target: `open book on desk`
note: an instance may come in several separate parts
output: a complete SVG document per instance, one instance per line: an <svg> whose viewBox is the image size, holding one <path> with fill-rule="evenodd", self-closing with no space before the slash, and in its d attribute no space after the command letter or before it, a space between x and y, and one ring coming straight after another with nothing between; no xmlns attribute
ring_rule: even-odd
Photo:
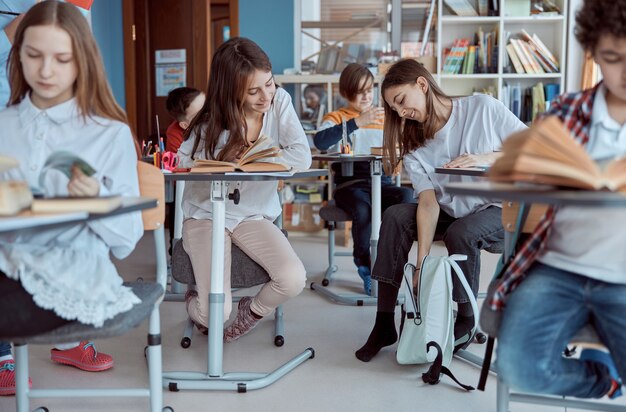
<svg viewBox="0 0 626 412"><path fill-rule="evenodd" d="M556 116L551 116L536 123L528 129L514 134L504 141L502 148L504 153L490 168L487 175L491 180L499 181L536 183L591 190L604 190L626 192L626 157L613 160L603 167L592 160L584 148L571 137L568 131Z"/></svg>
<svg viewBox="0 0 626 412"><path fill-rule="evenodd" d="M279 147L273 146L272 139L262 134L253 144L244 151L238 162L231 162L214 160L200 159L195 160L190 172L195 173L218 173L233 172L238 170L244 172L268 172L287 171L291 168L282 164L263 160L272 160L281 155Z"/></svg>

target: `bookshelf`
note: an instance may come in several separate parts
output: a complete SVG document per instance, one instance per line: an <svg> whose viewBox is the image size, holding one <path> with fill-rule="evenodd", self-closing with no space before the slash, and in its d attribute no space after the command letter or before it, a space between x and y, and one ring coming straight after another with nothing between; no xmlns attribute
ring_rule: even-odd
<svg viewBox="0 0 626 412"><path fill-rule="evenodd" d="M437 68L436 79L447 94L454 96L471 95L474 91L491 90L495 97L507 104L510 100L512 87L519 87L523 91L539 83L558 85L561 93L565 91L566 55L567 33L568 0L557 0L553 2L560 8L560 13L530 14L530 0L487 0L495 3L498 15L476 16L458 16L447 5L451 0L438 0L437 15ZM444 72L445 60L444 52L447 48L451 48L457 39L467 38L473 41L475 34L480 28L484 33L491 32L497 33L497 45L493 48L497 53L491 72L470 74L448 74ZM509 37L516 37L523 29L531 35L536 34L559 62L559 71L555 73L517 73L510 62L505 48ZM466 0L478 11L478 3L484 0ZM507 36L506 44L502 39Z"/></svg>

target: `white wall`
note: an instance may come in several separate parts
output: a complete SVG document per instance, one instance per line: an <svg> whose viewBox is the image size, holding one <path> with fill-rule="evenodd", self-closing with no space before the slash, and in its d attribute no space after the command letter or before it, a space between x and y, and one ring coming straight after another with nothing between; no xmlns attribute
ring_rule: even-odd
<svg viewBox="0 0 626 412"><path fill-rule="evenodd" d="M567 57L566 90L563 92L572 92L579 91L581 84L582 68L584 57L583 49L582 48L574 36L575 18L576 13L582 4L583 0L569 0L568 19L568 30Z"/></svg>

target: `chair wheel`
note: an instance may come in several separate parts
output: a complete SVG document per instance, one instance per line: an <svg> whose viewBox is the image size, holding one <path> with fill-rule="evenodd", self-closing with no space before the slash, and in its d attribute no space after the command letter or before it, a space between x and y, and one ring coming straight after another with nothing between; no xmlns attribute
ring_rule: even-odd
<svg viewBox="0 0 626 412"><path fill-rule="evenodd" d="M165 412L174 412L174 409L171 407L167 406L165 407L164 407L162 411Z"/></svg>
<svg viewBox="0 0 626 412"><path fill-rule="evenodd" d="M311 290L315 290L314 286L314 282L311 282L310 287Z"/></svg>
<svg viewBox="0 0 626 412"><path fill-rule="evenodd" d="M326 287L327 286L329 285L329 280L327 279L323 279L321 283L322 283L322 285Z"/></svg>
<svg viewBox="0 0 626 412"><path fill-rule="evenodd" d="M49 412L49 409L47 407L41 406L43 407L38 407L38 408L33 411L35 412Z"/></svg>
<svg viewBox="0 0 626 412"><path fill-rule="evenodd" d="M484 344L487 340L487 336L483 333L482 332L478 332L475 337L476 342L480 344Z"/></svg>
<svg viewBox="0 0 626 412"><path fill-rule="evenodd" d="M148 346L144 346L144 357L147 358L148 352Z"/></svg>
<svg viewBox="0 0 626 412"><path fill-rule="evenodd" d="M190 347L191 343L191 339L188 337L184 337L183 339L182 337L180 344L182 348L186 349Z"/></svg>
<svg viewBox="0 0 626 412"><path fill-rule="evenodd" d="M280 347L282 347L284 344L284 337L280 335L279 335L275 337L274 342L275 346Z"/></svg>

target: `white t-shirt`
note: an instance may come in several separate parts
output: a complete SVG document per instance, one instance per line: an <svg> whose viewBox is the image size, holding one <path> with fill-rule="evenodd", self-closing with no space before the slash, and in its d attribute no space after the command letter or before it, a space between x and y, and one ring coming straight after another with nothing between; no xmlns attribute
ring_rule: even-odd
<svg viewBox="0 0 626 412"><path fill-rule="evenodd" d="M563 207L558 209L544 252L538 259L542 263L606 282L626 284L626 231L623 227L626 223L626 208ZM620 125L610 117L605 98L606 89L603 84L597 92L594 100L589 140L585 148L589 154L595 161L600 163L626 154L626 125Z"/></svg>
<svg viewBox="0 0 626 412"><path fill-rule="evenodd" d="M526 127L519 119L498 100L488 95L475 95L452 100L452 113L445 125L426 145L404 156L404 165L409 175L417 198L422 191L433 189L441 209L451 216L457 218L463 217L495 203L485 198L473 196L463 196L451 195L443 188L450 183L475 181L481 177L453 175L435 173L435 169L465 153L477 154L494 152L500 150L502 143L509 135Z"/></svg>
<svg viewBox="0 0 626 412"><path fill-rule="evenodd" d="M0 268L9 278L20 280L22 285L33 297L38 306L52 310L62 318L100 326L104 321L130 309L139 300L129 288L122 286L123 282L109 256L110 251L120 260L130 254L143 234L143 227L140 211L103 219L94 220L86 223L44 230L24 231L0 235ZM100 181L100 195L138 196L137 156L131 132L127 124L99 117L83 119L79 114L75 98L45 110L36 108L27 96L23 101L0 112L2 144L0 154L19 159L20 167L0 174L0 180L26 180L30 187L39 187L39 176L50 153L61 150L77 154L96 170L94 177ZM55 170L49 170L45 175L45 195L67 196L68 177Z"/></svg>
<svg viewBox="0 0 626 412"><path fill-rule="evenodd" d="M312 160L310 149L303 129L291 102L291 98L285 90L278 87L270 110L264 115L262 128L260 134L268 136L281 148L281 155L276 161L294 168L304 170L310 167ZM277 191L277 181L240 181L230 183L229 193L236 188L240 190L240 201L237 206L231 201L226 202L226 229L231 231L241 222L245 220L259 220L265 218L273 221L279 216L282 210ZM212 219L212 204L210 198L210 182L200 182L190 181L185 184L182 206L185 218L204 219ZM181 167L192 167L193 163L191 156L195 134L182 143L178 151ZM219 137L217 148L218 153L228 140L229 132L223 131ZM204 159L204 139L199 145L195 155L195 159Z"/></svg>

